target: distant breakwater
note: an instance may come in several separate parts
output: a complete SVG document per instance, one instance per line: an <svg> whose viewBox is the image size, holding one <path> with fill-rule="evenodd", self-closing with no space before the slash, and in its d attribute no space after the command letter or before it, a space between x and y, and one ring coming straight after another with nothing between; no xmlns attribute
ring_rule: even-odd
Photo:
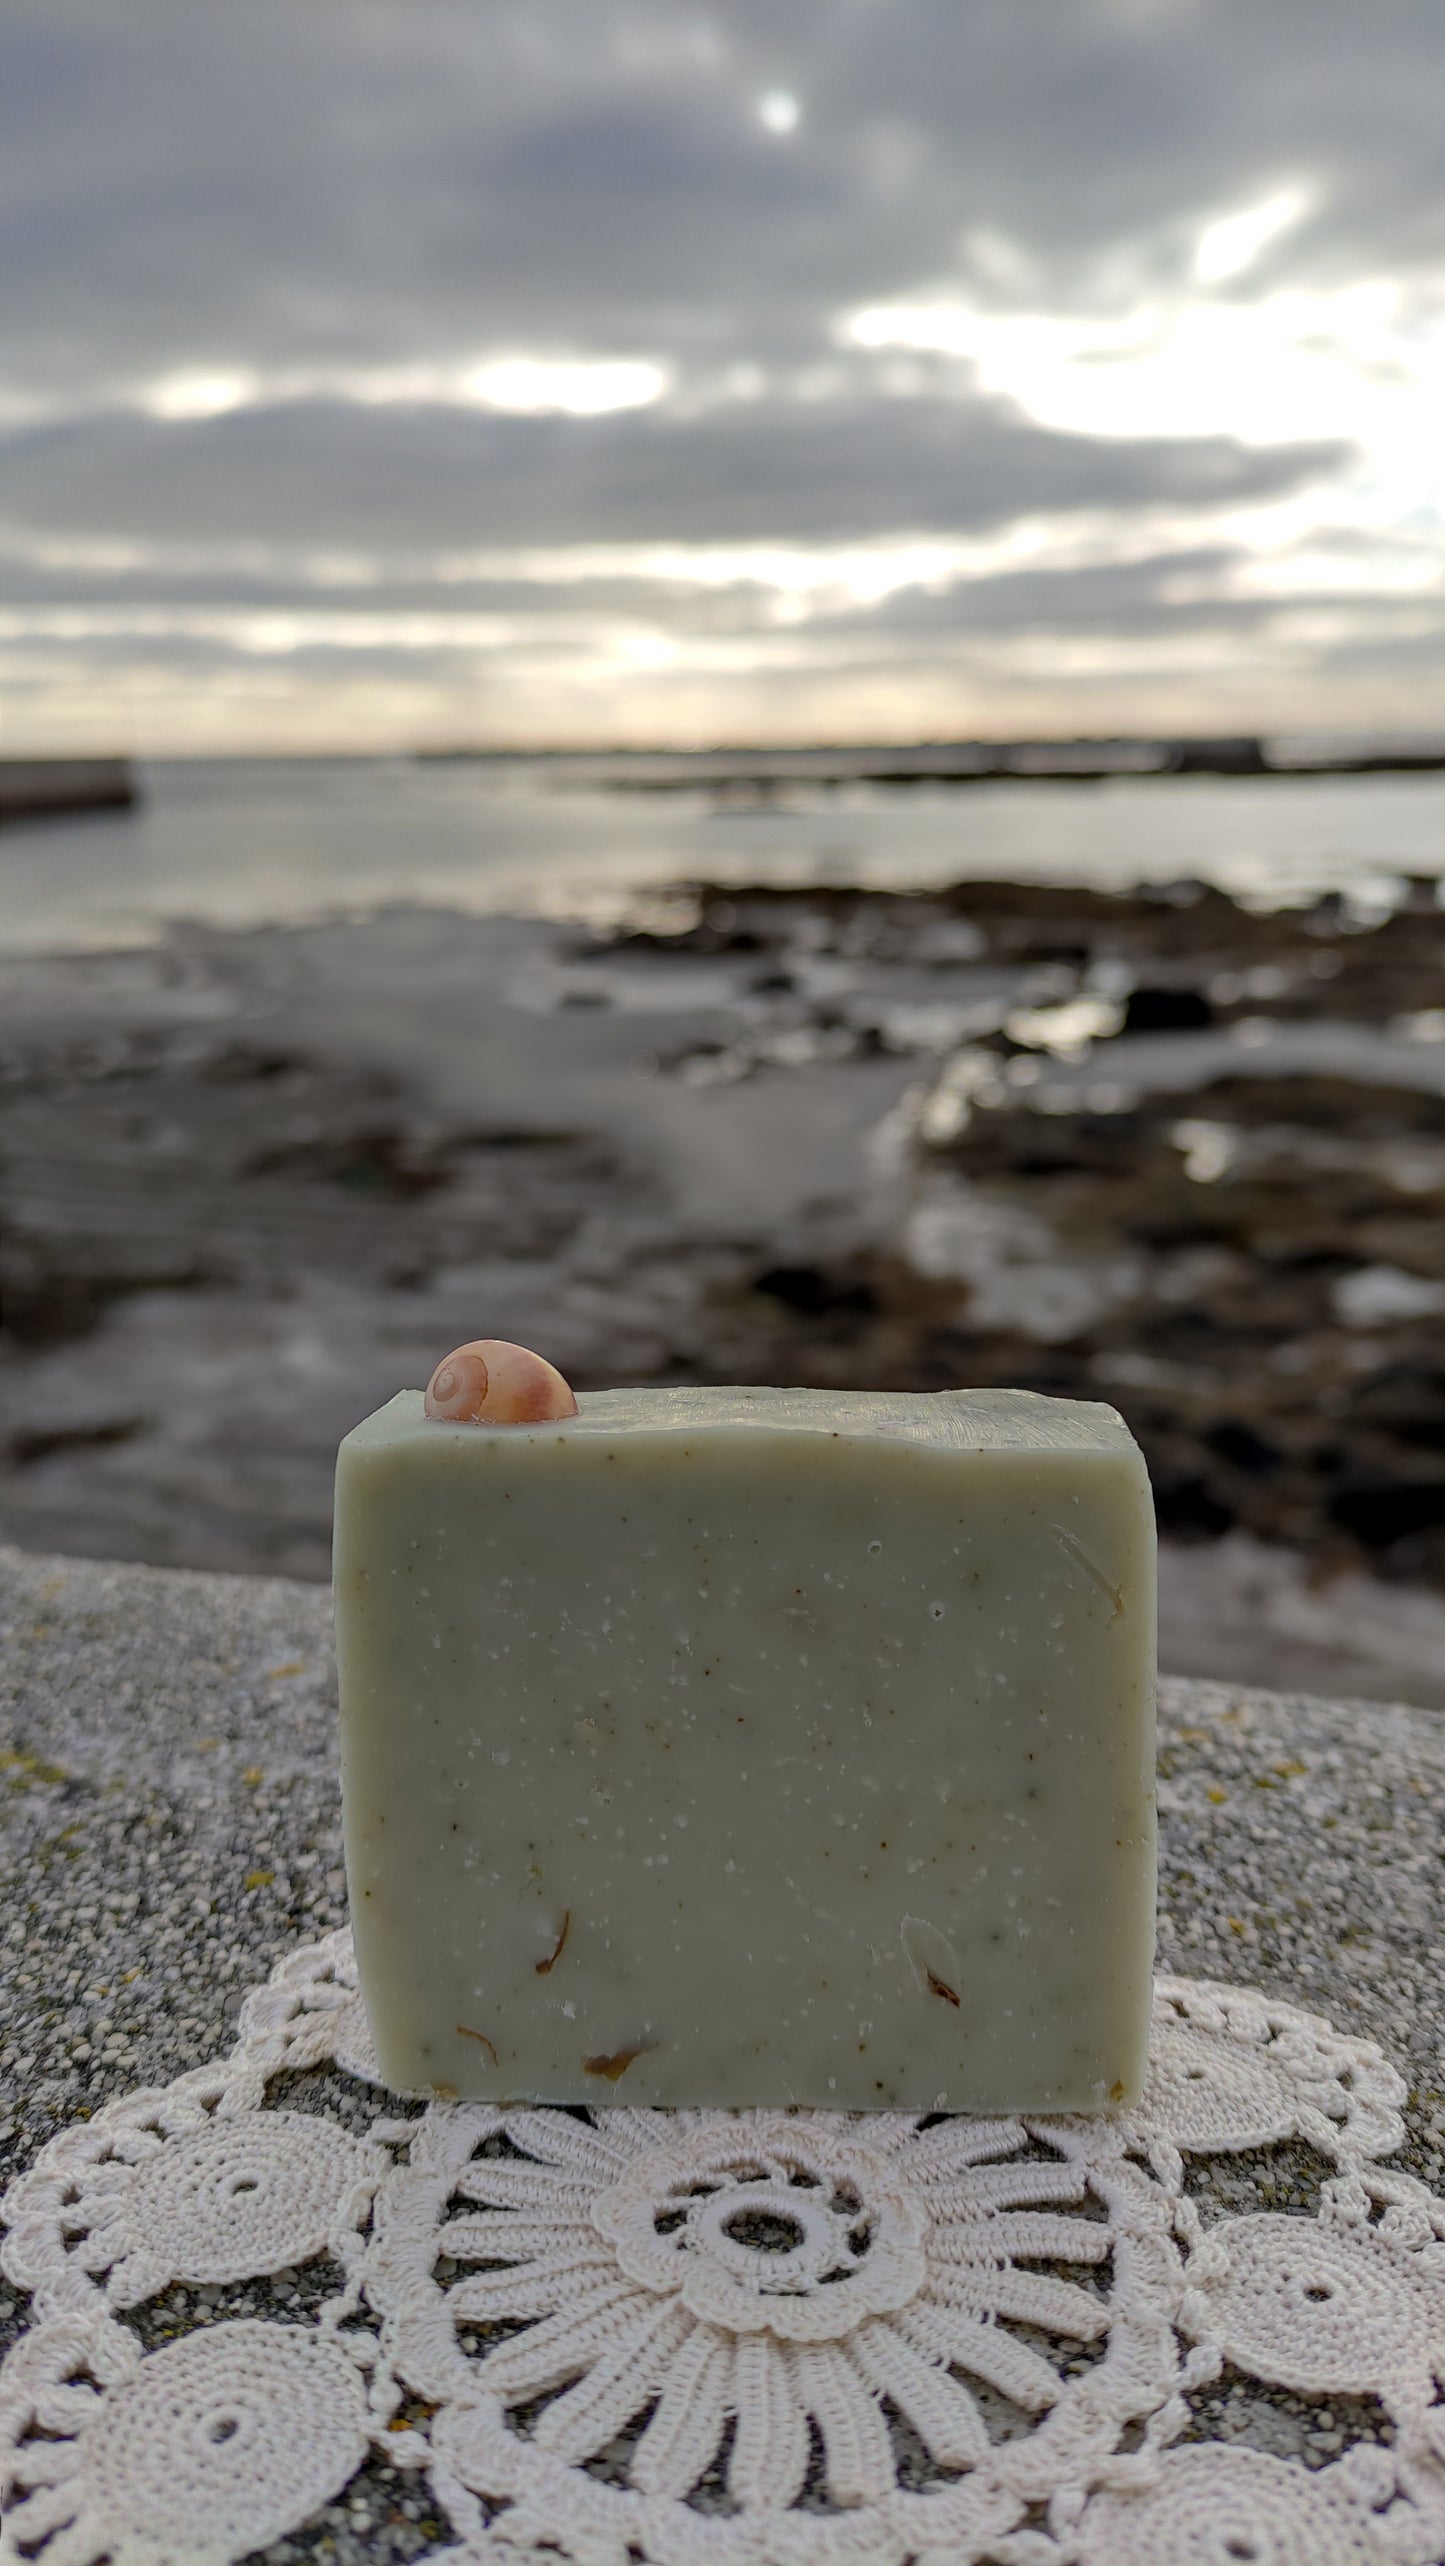
<svg viewBox="0 0 1445 2566"><path fill-rule="evenodd" d="M121 757L0 759L0 827L52 817L66 817L90 811L127 810L135 807L139 797L130 761Z"/></svg>

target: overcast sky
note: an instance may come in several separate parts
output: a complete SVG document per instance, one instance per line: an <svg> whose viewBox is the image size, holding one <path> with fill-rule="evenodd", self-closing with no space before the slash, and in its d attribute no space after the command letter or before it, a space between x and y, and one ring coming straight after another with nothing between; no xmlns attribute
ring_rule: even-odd
<svg viewBox="0 0 1445 2566"><path fill-rule="evenodd" d="M1436 0L405 0L9 0L0 14L0 688L6 745L189 748L1358 727L1445 728L1445 8Z"/></svg>

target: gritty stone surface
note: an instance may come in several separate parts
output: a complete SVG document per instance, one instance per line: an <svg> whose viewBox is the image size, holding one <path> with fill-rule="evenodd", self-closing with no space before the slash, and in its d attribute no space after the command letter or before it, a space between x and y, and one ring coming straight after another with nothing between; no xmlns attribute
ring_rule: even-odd
<svg viewBox="0 0 1445 2566"><path fill-rule="evenodd" d="M329 1597L314 1585L0 1553L0 1868L9 1890L0 1918L0 2181L29 2162L50 2134L120 2092L164 2081L223 2052L242 1997L286 1950L345 1919ZM1445 1720L1431 1712L1358 1701L1340 1703L1175 1678L1161 1691L1161 1967L1251 1985L1320 2011L1343 2029L1376 2039L1410 2086L1404 2165L1445 2189ZM1333 2401L1295 2399L1228 2375L1194 2399L1194 2430L1322 2464L1347 2440L1384 2428ZM427 2552L442 2529L416 2481L373 2466L320 2521L267 2554L398 2559ZM1264 2209L1312 2212L1326 2167L1307 2146L1194 2160L1189 2185L1206 2219ZM227 2313L305 2314L326 2271L209 2294ZM297 2081L288 2105L355 2114L357 2089L321 2075ZM197 2320L188 2293L175 2292L147 2312L155 2342ZM0 2350L23 2326L25 2302L0 2284Z"/></svg>

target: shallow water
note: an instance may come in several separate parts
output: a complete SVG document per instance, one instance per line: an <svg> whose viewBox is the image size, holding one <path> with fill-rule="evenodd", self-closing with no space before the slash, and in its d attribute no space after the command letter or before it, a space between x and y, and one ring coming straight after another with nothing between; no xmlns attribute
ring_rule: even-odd
<svg viewBox="0 0 1445 2566"><path fill-rule="evenodd" d="M683 879L908 889L987 879L1123 888L1187 878L1209 882L1253 906L1297 905L1338 890L1367 912L1392 907L1405 876L1445 877L1445 775L1109 778L1095 783L1008 781L962 787L798 784L763 794L701 788L652 794L599 782L599 769L560 761L346 760L173 762L145 767L138 811L17 828L0 837L0 953L62 952L149 943L181 919L234 929L370 913L398 902L477 913L572 912L603 921L639 891Z"/></svg>

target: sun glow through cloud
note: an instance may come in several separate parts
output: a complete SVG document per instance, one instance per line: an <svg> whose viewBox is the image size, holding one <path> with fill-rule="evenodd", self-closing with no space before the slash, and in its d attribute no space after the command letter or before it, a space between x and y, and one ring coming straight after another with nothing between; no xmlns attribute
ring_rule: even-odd
<svg viewBox="0 0 1445 2566"><path fill-rule="evenodd" d="M1392 509L1420 506L1438 515L1442 493L1439 422L1445 411L1445 281L1445 275L1406 286L1388 277L1368 277L1331 289L1282 286L1251 302L1155 294L1111 315L992 309L954 295L866 307L846 317L839 332L845 342L871 353L906 349L968 364L982 389L1012 402L1041 426L1100 438L1224 436L1259 446L1324 438L1358 444L1363 475Z"/></svg>

